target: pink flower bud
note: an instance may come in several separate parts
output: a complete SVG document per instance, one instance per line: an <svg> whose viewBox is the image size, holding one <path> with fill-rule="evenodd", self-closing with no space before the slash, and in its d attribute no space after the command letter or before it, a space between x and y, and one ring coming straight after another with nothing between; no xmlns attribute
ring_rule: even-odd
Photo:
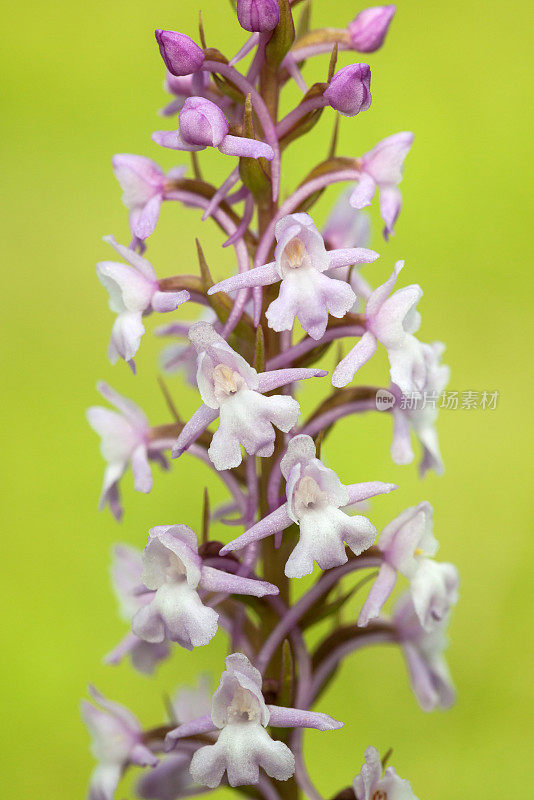
<svg viewBox="0 0 534 800"><path fill-rule="evenodd" d="M359 13L353 21L349 24L348 28L352 43L352 47L359 52L373 52L381 47L396 9L395 5L387 5L368 8Z"/></svg>
<svg viewBox="0 0 534 800"><path fill-rule="evenodd" d="M336 72L324 93L324 97L328 102L330 106L345 116L354 116L370 107L372 99L370 89L371 71L369 65L362 63L347 66Z"/></svg>
<svg viewBox="0 0 534 800"><path fill-rule="evenodd" d="M214 103L206 99L198 97L191 97L186 100L179 116L179 132L183 141L190 145L218 147L229 132L228 123L222 110Z"/></svg>
<svg viewBox="0 0 534 800"><path fill-rule="evenodd" d="M250 32L266 32L274 30L278 23L279 19L279 8L277 0L238 0L237 5L237 15L241 27Z"/></svg>
<svg viewBox="0 0 534 800"><path fill-rule="evenodd" d="M155 35L160 51L162 57L170 73L175 76L183 76L191 74L199 70L203 63L205 58L203 50L191 39L186 35L181 33L172 31L157 29Z"/></svg>

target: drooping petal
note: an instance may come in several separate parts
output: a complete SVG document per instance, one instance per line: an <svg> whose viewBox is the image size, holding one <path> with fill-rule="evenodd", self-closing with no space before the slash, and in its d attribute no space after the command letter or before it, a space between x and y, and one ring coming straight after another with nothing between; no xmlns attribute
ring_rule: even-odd
<svg viewBox="0 0 534 800"><path fill-rule="evenodd" d="M380 208L381 216L385 224L384 231L386 238L393 234L395 223L400 213L402 205L402 196L400 190L396 187L383 187L380 192Z"/></svg>
<svg viewBox="0 0 534 800"><path fill-rule="evenodd" d="M145 493L149 493L153 485L153 479L147 452L146 445L142 442L133 452L131 458L132 473L134 477L134 486L136 490Z"/></svg>
<svg viewBox="0 0 534 800"><path fill-rule="evenodd" d="M413 461L414 455L411 445L410 424L406 415L400 410L394 407L393 410L393 437L390 451L392 459L396 464L401 465L408 464Z"/></svg>
<svg viewBox="0 0 534 800"><path fill-rule="evenodd" d="M376 190L376 184L372 177L365 172L362 172L358 181L349 199L350 205L354 208L360 210L370 205Z"/></svg>
<svg viewBox="0 0 534 800"><path fill-rule="evenodd" d="M392 592L395 586L397 573L394 568L387 563L383 563L380 568L378 575L373 584L366 600L361 610L358 620L358 625L364 627L368 624L369 620L376 619L379 615L382 608Z"/></svg>
<svg viewBox="0 0 534 800"><path fill-rule="evenodd" d="M377 341L374 335L370 331L366 331L359 341L337 366L332 376L332 385L338 388L342 387L350 383L356 373L374 354L377 348Z"/></svg>
<svg viewBox="0 0 534 800"><path fill-rule="evenodd" d="M140 342L145 330L140 312L121 312L117 317L113 325L111 337L108 349L108 357L111 363L115 364L120 357L129 363L131 363L140 346Z"/></svg>
<svg viewBox="0 0 534 800"><path fill-rule="evenodd" d="M168 751L172 750L179 739L196 736L207 733L216 731L217 727L214 723L209 713L189 721L185 722L174 729L167 734L165 740L165 750Z"/></svg>
<svg viewBox="0 0 534 800"><path fill-rule="evenodd" d="M173 448L172 453L173 458L179 457L218 416L218 409L213 409L204 404L202 404L184 426Z"/></svg>
<svg viewBox="0 0 534 800"><path fill-rule="evenodd" d="M149 237L155 230L159 217L163 197L161 194L157 194L148 201L132 218L132 233L139 239L143 241Z"/></svg>

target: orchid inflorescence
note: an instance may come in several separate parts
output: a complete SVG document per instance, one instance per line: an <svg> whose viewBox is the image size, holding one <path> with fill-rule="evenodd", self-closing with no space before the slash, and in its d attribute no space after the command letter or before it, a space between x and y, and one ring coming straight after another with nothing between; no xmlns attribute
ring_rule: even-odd
<svg viewBox="0 0 534 800"><path fill-rule="evenodd" d="M97 766L90 781L90 800L112 800L122 774L132 765L148 768L136 783L139 797L170 800L226 784L261 800L322 797L309 776L302 752L302 729L337 730L344 724L314 708L345 657L362 647L393 642L403 649L415 697L426 712L453 703L454 691L444 657L448 620L459 591L456 567L437 562L432 507L426 500L402 511L379 534L367 515L370 499L394 492L395 484L375 480L352 483L325 464L324 443L335 423L354 414L377 409L381 393L391 398L392 458L397 465L413 462L411 431L422 445L421 473L443 469L435 427L436 406L402 404L406 395L442 392L448 380L448 368L440 363L444 345L418 340L420 286L395 287L404 262L397 262L386 282L372 289L358 269L380 257L368 247L369 221L363 210L378 192L385 239L392 235L401 207L399 184L413 137L409 132L393 133L360 157L335 155L339 115L352 117L370 108L371 69L363 62L336 69L339 51L370 53L382 46L396 7L365 8L345 29L310 30L310 2L304 6L295 34L293 0L233 0L238 23L251 35L231 61L207 43L201 23L199 45L183 33L157 29L156 39L167 70L166 86L174 99L161 113L178 124L151 136L159 146L191 154L192 174L182 164L166 173L146 156L116 154L112 166L123 191L133 239L128 247L106 237L120 258L96 265L115 316L108 353L112 364L123 358L134 371L146 316L197 303L203 311L193 322L174 321L155 332L178 340L163 351L166 373L181 372L200 395L198 409L183 421L162 381L173 420L154 427L136 404L101 382L99 392L116 410L98 406L88 410L89 425L99 434L106 467L100 504L121 519L120 479L131 466L136 490L147 493L153 486L152 460L167 468L169 450L179 472L190 455L213 467L230 496L223 506L212 509L204 491L201 535L179 521L151 528L144 552L122 544L114 549L113 580L122 615L132 629L105 659L113 665L128 657L138 671L151 674L176 646L190 651L209 644L221 627L230 639L220 683L212 696L204 678L196 688L182 689L169 702L167 723L145 731L132 713L91 688L92 703L83 703L83 716L93 736ZM225 233L224 247L234 248L236 274L215 283L198 240L199 275L183 274L160 279L145 253L163 205L171 201L199 210ZM337 123L327 159L313 168L296 189L281 201L281 155L315 126L328 106ZM416 795L374 747L366 747L363 764L351 787L338 787L343 800L408 800ZM301 380L329 383L328 372L313 365L338 347L329 395L305 421L294 393ZM212 147L237 161L220 187L203 180L198 152ZM383 387L354 385L354 376L382 345L390 363L390 381ZM328 186L348 182L321 232L309 213ZM327 81L308 87L301 70L306 60L329 53ZM293 81L304 95L296 107L279 119L280 92ZM401 575L410 586L389 618L382 612ZM214 524L240 527L243 531L225 544L209 537ZM312 648L307 631L318 622L327 620L326 632ZM358 616L347 620L348 601L361 592L364 596ZM311 588L299 592L298 579L315 572ZM362 571L365 577L350 587L340 586ZM249 67L241 73L236 66L250 53ZM350 345L341 358L340 340ZM297 320L304 336L294 335Z"/></svg>

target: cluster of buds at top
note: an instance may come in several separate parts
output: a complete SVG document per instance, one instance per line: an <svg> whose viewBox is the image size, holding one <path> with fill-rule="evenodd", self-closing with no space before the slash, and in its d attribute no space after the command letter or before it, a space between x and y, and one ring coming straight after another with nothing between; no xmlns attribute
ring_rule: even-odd
<svg viewBox="0 0 534 800"><path fill-rule="evenodd" d="M113 169L122 188L133 240L128 248L106 237L121 259L98 263L97 272L115 316L108 353L112 364L122 359L134 370L148 315L202 307L156 329L157 335L175 338L161 356L167 374L181 373L198 394L198 409L186 420L178 410L173 388L161 383L173 419L154 426L136 404L101 382L97 388L114 409L97 406L88 410L88 421L99 436L106 467L100 504L122 518L119 484L130 467L136 491L149 493L153 484L151 461L181 474L190 455L209 465L228 493L227 501L213 509L205 489L199 535L182 521L179 495L174 520L151 527L143 551L125 544L115 547L112 575L120 611L130 630L105 658L112 665L128 657L135 669L151 675L173 650L194 651L226 633L230 647L220 682L212 697L204 678L197 688L183 689L169 702L169 720L147 731L129 711L91 689L94 704L84 703L83 715L93 737L97 766L90 783L90 800L112 800L122 774L131 765L151 768L136 783L139 797L164 800L196 794L203 788L253 786L253 797L323 800L306 770L301 741L303 728L334 732L344 724L313 708L347 654L364 646L387 643L402 647L415 696L424 711L451 706L455 693L444 656L447 624L458 597L458 572L452 564L437 562L432 507L426 500L389 514L392 519L378 534L370 501L386 506L395 501L396 485L388 481L387 457L379 480L365 474L365 459L358 459L358 476L330 467L325 440L335 423L373 409L392 420L391 456L396 465L413 462L412 431L422 447L421 471L444 471L436 431L437 409L403 403L409 394L444 391L450 372L441 362L444 345L419 340L421 286L396 286L404 262L398 260L386 282L372 281L379 253L369 248L370 222L365 210L377 193L386 240L392 234L400 212L402 168L414 137L407 131L388 136L369 150L337 156L335 134L326 159L310 168L297 188L281 197L282 157L327 113L354 118L371 106L371 67L366 63L336 64L342 52L372 53L381 48L396 9L393 5L363 9L347 27L310 30L308 6L296 27L290 0L236 0L234 21L251 34L233 59L207 44L201 28L199 45L185 33L157 29L156 38L166 69L165 85L173 97L162 116L179 118L172 128L151 135L157 145L191 157L191 172L182 162L166 172L146 156L123 154L113 157ZM160 277L144 253L161 215L170 202L200 211L224 232L224 246L233 248L236 268L231 276L214 281L198 238L199 271ZM376 748L362 745L365 761L350 787L340 775L340 796L362 800L416 800L410 784L382 761ZM204 180L199 153L210 147L237 159L221 186ZM382 386L357 385L354 381L381 345L389 359L389 376ZM323 401L304 419L294 392L307 379L326 390ZM348 182L321 230L312 209L326 189ZM326 81L308 87L301 70L306 60L327 53ZM304 94L298 104L279 119L279 93L293 80ZM383 611L400 578L409 586L391 615ZM313 650L306 631L319 620L329 620ZM360 612L349 617L347 601L361 592ZM245 75L235 66L250 52L253 56ZM358 583L334 595L334 591L357 575ZM391 401L385 414L379 401L385 394ZM304 591L297 579L314 575ZM228 527L242 528L231 537L223 533ZM290 602L292 579L298 599Z"/></svg>

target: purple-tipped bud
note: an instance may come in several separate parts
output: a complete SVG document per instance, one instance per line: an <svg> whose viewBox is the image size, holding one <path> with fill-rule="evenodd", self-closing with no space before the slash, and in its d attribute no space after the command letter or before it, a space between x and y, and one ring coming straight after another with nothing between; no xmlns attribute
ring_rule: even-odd
<svg viewBox="0 0 534 800"><path fill-rule="evenodd" d="M205 59L204 51L190 38L186 35L181 33L172 31L157 29L155 35L160 51L162 57L170 73L175 76L183 76L191 74L199 70Z"/></svg>
<svg viewBox="0 0 534 800"><path fill-rule="evenodd" d="M238 0L237 5L237 15L241 27L250 32L268 32L274 30L279 21L279 6L277 0Z"/></svg>
<svg viewBox="0 0 534 800"><path fill-rule="evenodd" d="M349 117L354 116L370 107L372 99L370 89L371 71L369 65L362 63L347 66L338 71L332 78L329 85L324 93L324 97L332 108Z"/></svg>
<svg viewBox="0 0 534 800"><path fill-rule="evenodd" d="M373 52L381 47L387 33L388 29L396 10L395 4L385 6L371 7L360 12L353 21L349 24L348 29L352 43L352 47L359 52Z"/></svg>
<svg viewBox="0 0 534 800"><path fill-rule="evenodd" d="M214 103L204 98L198 97L191 97L186 100L182 109L179 114L179 131L181 139L188 144L206 147L211 146L218 147L229 133L229 126L223 111Z"/></svg>

